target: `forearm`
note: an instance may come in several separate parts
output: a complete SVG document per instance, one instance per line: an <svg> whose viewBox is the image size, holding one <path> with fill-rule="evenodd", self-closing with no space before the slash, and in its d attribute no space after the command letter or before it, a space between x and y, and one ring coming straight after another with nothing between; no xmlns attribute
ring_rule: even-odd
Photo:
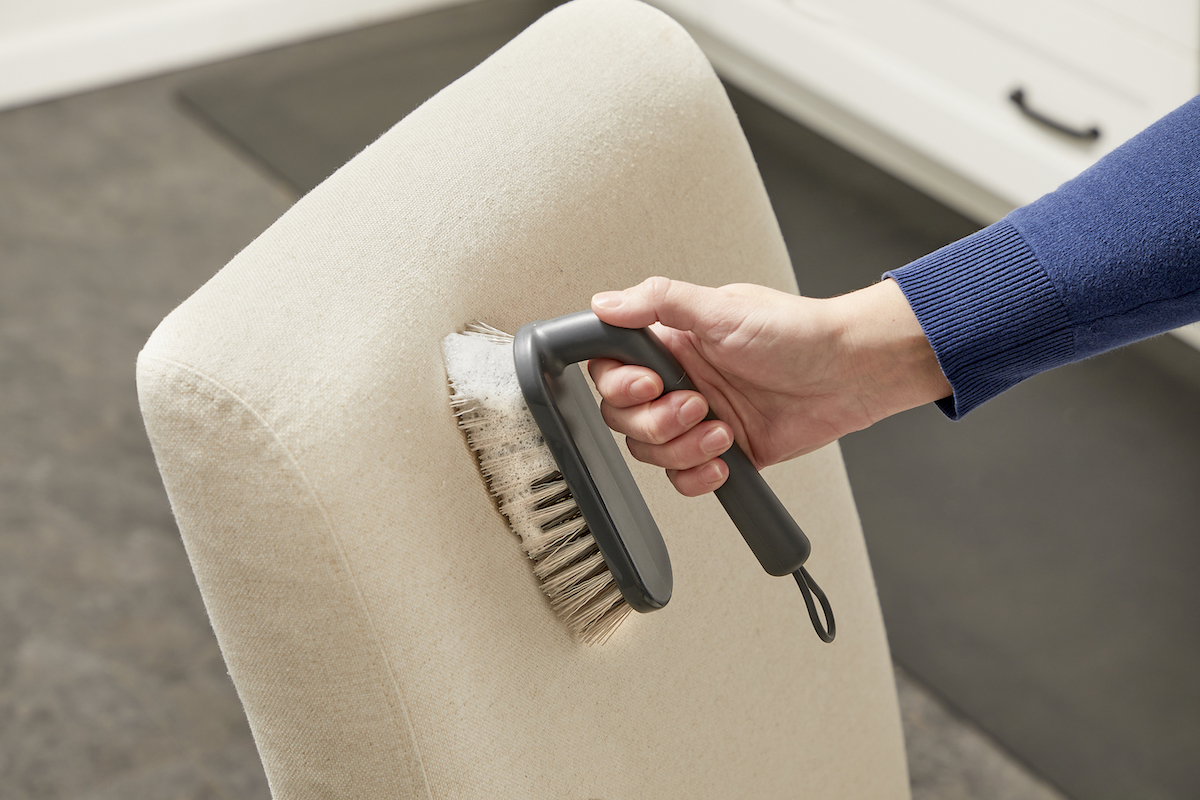
<svg viewBox="0 0 1200 800"><path fill-rule="evenodd" d="M845 339L844 350L853 391L860 397L868 399L872 422L899 412L948 397L952 390L937 360L936 355L907 300L895 282L887 278L877 284L828 301L840 324Z"/></svg>
<svg viewBox="0 0 1200 800"><path fill-rule="evenodd" d="M1076 179L984 230L890 273L904 291L936 353L955 394L939 405L955 418L1032 375L1200 318L1200 102L1197 98L1113 152Z"/></svg>

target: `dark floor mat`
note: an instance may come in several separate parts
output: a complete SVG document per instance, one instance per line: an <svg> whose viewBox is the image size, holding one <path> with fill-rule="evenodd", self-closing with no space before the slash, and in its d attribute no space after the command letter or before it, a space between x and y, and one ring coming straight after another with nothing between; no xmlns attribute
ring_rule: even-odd
<svg viewBox="0 0 1200 800"><path fill-rule="evenodd" d="M183 88L179 95L185 105L299 193L303 195L436 92L477 65L555 5L554 0L489 0L412 17L354 32L226 62L213 70L213 74Z"/></svg>
<svg viewBox="0 0 1200 800"><path fill-rule="evenodd" d="M1030 764L1078 798L1195 798L1200 788L1200 639L1195 622L1200 596L1195 566L1200 563L1200 430L1197 386L1172 371L1196 371L1197 352L1165 337L1037 377L952 425L929 407L885 421L859 436L846 437L844 448L870 544L894 655Z"/></svg>
<svg viewBox="0 0 1200 800"><path fill-rule="evenodd" d="M954 424L930 407L903 414L844 440L844 450L870 547L894 654L902 663L1036 770L1078 800L1139 797L1192 798L1200 791L1200 640L1192 615L1200 605L1200 582L1193 577L1200 559L1200 354L1172 339L1149 342L1033 379ZM231 62L184 93L185 101L215 127L301 191L306 191L436 90L478 62L554 3L509 1L470 6ZM764 176L806 295L830 296L868 284L885 271L972 231L972 223L736 91L730 91Z"/></svg>

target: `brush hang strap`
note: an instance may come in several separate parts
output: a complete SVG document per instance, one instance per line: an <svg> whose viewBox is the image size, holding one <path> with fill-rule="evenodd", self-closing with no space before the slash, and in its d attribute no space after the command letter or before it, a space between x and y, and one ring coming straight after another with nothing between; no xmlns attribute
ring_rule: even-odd
<svg viewBox="0 0 1200 800"><path fill-rule="evenodd" d="M800 589L815 631L820 639L826 643L831 643L836 635L836 624L831 607L825 594L816 583L806 569L802 566L792 573ZM824 619L823 623L817 612L813 598L814 594L819 602Z"/></svg>

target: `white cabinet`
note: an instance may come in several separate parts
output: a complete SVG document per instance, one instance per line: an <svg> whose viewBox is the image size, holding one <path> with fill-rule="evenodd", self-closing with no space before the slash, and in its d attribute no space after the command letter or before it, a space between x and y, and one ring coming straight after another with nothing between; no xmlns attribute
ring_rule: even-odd
<svg viewBox="0 0 1200 800"><path fill-rule="evenodd" d="M690 28L728 79L979 220L988 222L1052 189L1200 90L1200 3L1189 0L653 0ZM1012 99L1018 89L1024 109Z"/></svg>

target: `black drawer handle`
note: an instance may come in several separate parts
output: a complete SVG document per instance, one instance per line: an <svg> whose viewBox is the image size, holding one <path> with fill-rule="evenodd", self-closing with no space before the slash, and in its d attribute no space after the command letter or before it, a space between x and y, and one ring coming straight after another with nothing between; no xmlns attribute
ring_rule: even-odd
<svg viewBox="0 0 1200 800"><path fill-rule="evenodd" d="M1036 121L1068 136L1084 141L1094 141L1100 138L1102 132L1095 125L1087 129L1078 129L1055 120L1031 108L1027 102L1023 88L1015 88L1009 97L1025 115Z"/></svg>

